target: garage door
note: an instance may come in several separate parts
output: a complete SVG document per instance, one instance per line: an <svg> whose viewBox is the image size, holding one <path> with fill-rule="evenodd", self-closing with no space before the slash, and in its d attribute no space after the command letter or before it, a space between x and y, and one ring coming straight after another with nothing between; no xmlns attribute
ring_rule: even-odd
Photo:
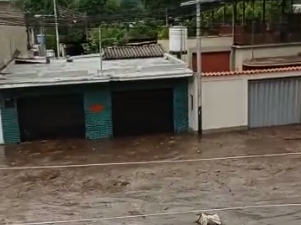
<svg viewBox="0 0 301 225"><path fill-rule="evenodd" d="M112 95L112 102L113 136L122 136L146 134L165 132L173 132L173 89L161 89L159 90L143 90L135 91L113 92Z"/></svg>
<svg viewBox="0 0 301 225"><path fill-rule="evenodd" d="M300 123L301 108L300 105L300 81L295 78L288 78L284 79L261 80L249 81L249 124L250 128L293 124Z"/></svg>
<svg viewBox="0 0 301 225"><path fill-rule="evenodd" d="M231 52L229 51L224 51L220 52L203 52L202 55L201 59L202 61L202 71L205 72L219 72L230 71L230 56ZM194 71L196 72L197 70L197 56L195 52L192 57L192 66Z"/></svg>
<svg viewBox="0 0 301 225"><path fill-rule="evenodd" d="M67 138L85 138L85 117L83 105L83 100L81 95L55 95L53 96L43 96L24 98L18 99L17 105L21 137L21 141L26 141L50 139Z"/></svg>

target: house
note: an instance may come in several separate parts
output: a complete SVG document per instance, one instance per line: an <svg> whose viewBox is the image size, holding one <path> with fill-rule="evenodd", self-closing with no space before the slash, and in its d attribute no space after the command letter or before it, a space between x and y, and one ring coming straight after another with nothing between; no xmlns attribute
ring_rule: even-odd
<svg viewBox="0 0 301 225"><path fill-rule="evenodd" d="M252 1L246 0L239 1L233 0L228 0L226 5L223 0L200 0L201 8L208 16L210 13L213 26L209 28L217 31L209 34L206 30L201 29L202 35L200 39L202 56L201 58L202 72L209 72L238 71L250 70L249 61L255 58L263 58L289 56L294 56L300 53L301 46L300 19L301 19L300 6L296 0L289 1L283 0L268 1L264 0L256 0ZM190 68L196 71L197 59L196 38L188 38L186 45L187 55L182 56L183 60L189 64ZM221 12L231 6L233 14L226 21L224 17L214 16L217 11ZM256 9L256 20L250 19L250 11L252 11L253 4ZM167 50L171 40L160 40L160 42ZM271 10L272 5L278 5L279 10ZM205 20L210 23L210 17ZM189 4L194 1L188 1Z"/></svg>
<svg viewBox="0 0 301 225"><path fill-rule="evenodd" d="M202 80L202 129L204 133L208 133L220 131L243 130L251 128L259 128L286 125L297 124L301 123L301 66L294 66L292 67L241 71L219 72L203 73Z"/></svg>
<svg viewBox="0 0 301 225"><path fill-rule="evenodd" d="M243 7L250 3L246 1L235 2L231 0L234 11L233 34L231 43L224 41L225 45L221 45L216 39L225 40L225 37L216 37L213 45L206 45L208 38L202 42L202 56L200 62L197 61L195 48L190 50L191 53L189 63L193 71L197 71L197 63L201 63L201 85L200 90L202 98L200 102L201 108L201 129L203 133L207 133L234 130L244 130L252 128L259 128L284 125L301 124L301 88L300 84L301 78L301 59L300 24L301 14L293 11L293 1L276 0L281 5L278 17L279 21L268 18L270 12L268 7L269 1L263 1L257 2L262 6L262 12L257 15L262 17L260 21L251 21L244 18ZM235 14L235 9L240 7L240 15ZM284 21L287 25L285 33L283 27Z"/></svg>
<svg viewBox="0 0 301 225"><path fill-rule="evenodd" d="M8 0L0 0L0 10L1 14L0 25L0 44L1 48L0 55L0 69L6 66L15 56L24 57L28 57L28 49L30 45L30 38L26 25L25 21L25 17L22 11L17 7L15 5L12 1Z"/></svg>
<svg viewBox="0 0 301 225"><path fill-rule="evenodd" d="M94 55L77 56L67 59L53 59L47 65L44 61L34 65L34 60L19 60L2 71L3 75L0 80L2 137L0 136L2 143L16 143L35 140L58 138L79 138L96 139L162 132L185 132L191 129L197 131L194 123L197 109L193 104L197 99L192 83L193 72L180 60L164 52L160 44L146 44L134 46L110 47L103 50L102 62L98 54Z"/></svg>

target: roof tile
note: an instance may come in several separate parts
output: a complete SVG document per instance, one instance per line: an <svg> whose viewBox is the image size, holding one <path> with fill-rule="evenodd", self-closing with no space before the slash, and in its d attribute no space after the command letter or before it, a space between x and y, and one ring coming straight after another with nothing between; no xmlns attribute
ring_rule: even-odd
<svg viewBox="0 0 301 225"><path fill-rule="evenodd" d="M215 72L210 72L202 73L202 76L206 77L210 77L227 76L233 76L248 75L264 73L268 73L283 72L297 71L301 71L301 66L297 66L293 67L278 68L268 69L263 69L253 70L237 71L233 71Z"/></svg>
<svg viewBox="0 0 301 225"><path fill-rule="evenodd" d="M163 57L165 52L163 48L160 44L142 44L140 45L119 46L117 46L104 48L103 51L104 52L103 59L106 60L126 59L143 58L159 57Z"/></svg>

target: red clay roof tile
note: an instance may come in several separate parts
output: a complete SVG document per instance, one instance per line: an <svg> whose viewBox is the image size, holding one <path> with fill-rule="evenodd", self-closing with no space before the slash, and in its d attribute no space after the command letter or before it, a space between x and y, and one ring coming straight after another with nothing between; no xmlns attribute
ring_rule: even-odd
<svg viewBox="0 0 301 225"><path fill-rule="evenodd" d="M202 76L206 77L217 76L233 76L248 75L264 73L271 73L284 72L297 71L301 71L301 66L297 66L293 67L278 68L268 69L251 70L239 71L233 71L215 72L210 72L202 73Z"/></svg>

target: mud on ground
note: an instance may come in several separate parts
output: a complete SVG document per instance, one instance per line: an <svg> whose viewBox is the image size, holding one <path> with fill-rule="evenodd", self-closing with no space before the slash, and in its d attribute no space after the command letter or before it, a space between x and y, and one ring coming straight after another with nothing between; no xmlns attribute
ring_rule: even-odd
<svg viewBox="0 0 301 225"><path fill-rule="evenodd" d="M121 166L62 169L49 169L14 171L0 171L0 224L6 224L3 222L70 220L68 219L113 217L127 215L136 215L163 212L172 212L236 206L272 204L301 203L301 155L276 158L263 158L174 164ZM71 140L58 142L51 142L29 143L5 148L7 154L2 157L2 166L56 165L129 161L223 157L241 155L301 152L301 126L295 126L207 136L201 139L195 136L186 135L174 136L166 135L96 142ZM301 205L300 207L269 208L227 211L219 213L225 222L230 225L269 225L300 225L301 218ZM111 220L94 223L85 222L69 224L182 224L193 224L194 214L185 214L158 217L140 218L121 220Z"/></svg>

